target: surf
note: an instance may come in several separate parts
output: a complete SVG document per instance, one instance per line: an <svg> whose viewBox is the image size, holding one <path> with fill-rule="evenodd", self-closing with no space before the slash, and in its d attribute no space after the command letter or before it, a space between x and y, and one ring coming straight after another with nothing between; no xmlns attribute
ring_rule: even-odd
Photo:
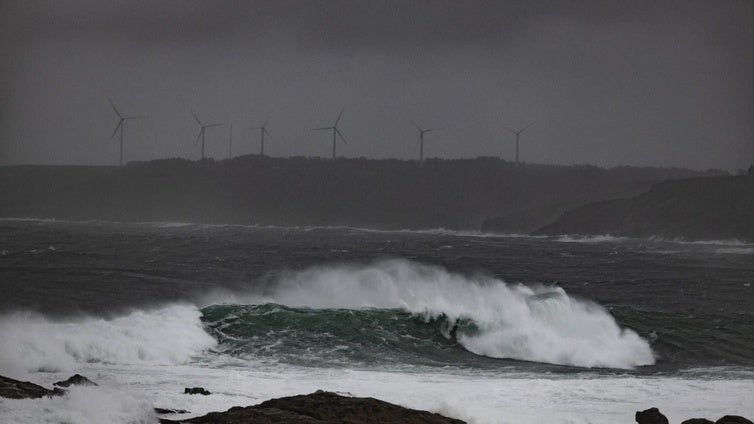
<svg viewBox="0 0 754 424"><path fill-rule="evenodd" d="M446 319L445 332L447 337L450 329L457 328L453 338L466 350L480 356L592 368L596 367L630 369L655 363L654 354L648 342L630 329L621 328L606 309L594 303L569 296L562 288L556 286L511 284L485 275L466 276L449 272L442 267L403 260L386 260L364 265L339 265L317 266L298 271L284 272L260 290L235 298L236 303L248 305L276 304L292 308L343 310L392 310L404 312L428 322Z"/></svg>

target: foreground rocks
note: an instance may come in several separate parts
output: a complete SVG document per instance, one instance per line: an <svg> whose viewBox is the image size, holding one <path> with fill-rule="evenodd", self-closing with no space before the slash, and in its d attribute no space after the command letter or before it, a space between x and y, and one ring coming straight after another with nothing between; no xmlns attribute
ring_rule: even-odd
<svg viewBox="0 0 754 424"><path fill-rule="evenodd" d="M194 387L192 388L184 388L184 394L188 394L192 395L197 394L205 395L209 395L212 393L202 387Z"/></svg>
<svg viewBox="0 0 754 424"><path fill-rule="evenodd" d="M21 381L2 376L0 376L0 397L15 399L30 399L60 395L65 392L61 389L55 389L51 390L33 383Z"/></svg>
<svg viewBox="0 0 754 424"><path fill-rule="evenodd" d="M342 396L332 392L318 391L312 394L287 397L269 400L254 406L242 407L234 407L224 412L213 412L203 416L184 420L159 419L161 424L251 424L360 424L383 423L412 424L465 424L464 421L425 411L410 409L376 399ZM58 387L51 390L36 384L0 376L0 397L12 399L31 399L63 395L66 391ZM635 419L638 424L669 424L667 419L656 407L636 412ZM684 421L680 424L754 424L743 416L727 415L715 421L702 418L693 418ZM67 380L55 383L56 386L97 386L94 382L77 374ZM155 408L156 414L184 414L190 411L162 408Z"/></svg>
<svg viewBox="0 0 754 424"><path fill-rule="evenodd" d="M72 386L94 386L98 385L85 377L77 374L66 380L55 382L53 389L48 389L42 386L29 382L22 381L0 376L0 397L15 399L31 399L63 395L67 391L64 389Z"/></svg>
<svg viewBox="0 0 754 424"><path fill-rule="evenodd" d="M637 411L635 415L635 419L638 424L668 424L668 420L658 409L653 407L643 411Z"/></svg>
<svg viewBox="0 0 754 424"><path fill-rule="evenodd" d="M53 386L61 387L80 386L96 386L98 385L87 378L79 374L75 374L66 380L53 383Z"/></svg>
<svg viewBox="0 0 754 424"><path fill-rule="evenodd" d="M178 421L162 419L161 424L185 423L206 424L240 424L244 423L265 424L280 423L325 424L343 423L356 424L381 423L414 424L465 424L463 421L424 411L410 409L372 398L363 398L343 396L329 392L320 391L307 395L301 395L270 400L254 406L244 407L234 407L224 412L214 412L201 417Z"/></svg>
<svg viewBox="0 0 754 424"><path fill-rule="evenodd" d="M668 424L668 419L655 407L642 411L637 411L635 415L635 419L638 424ZM704 418L694 418L683 421L681 424L754 424L747 419L740 416L726 415L715 422Z"/></svg>

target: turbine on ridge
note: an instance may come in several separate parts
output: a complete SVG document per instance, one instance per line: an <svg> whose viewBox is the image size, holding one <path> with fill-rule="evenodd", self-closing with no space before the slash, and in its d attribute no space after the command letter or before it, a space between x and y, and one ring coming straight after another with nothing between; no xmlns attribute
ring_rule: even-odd
<svg viewBox="0 0 754 424"><path fill-rule="evenodd" d="M269 137L271 135L267 129L266 128L266 121L265 121L262 126L257 127L249 128L249 130L259 130L261 139L260 144L260 156L264 156L264 148L265 144L264 143L265 135L266 133Z"/></svg>
<svg viewBox="0 0 754 424"><path fill-rule="evenodd" d="M336 159L336 148L337 136L346 144L348 144L346 140L339 130L337 126L343 114L344 108L342 108L335 122L332 126L328 127L315 128L314 130L332 130L332 159Z"/></svg>
<svg viewBox="0 0 754 424"><path fill-rule="evenodd" d="M191 113L200 127L200 129L195 143L198 143L201 138L201 160L205 159L205 130L208 128L220 126L223 125L218 123L214 124L204 125L199 119L196 114L192 111Z"/></svg>
<svg viewBox="0 0 754 424"><path fill-rule="evenodd" d="M534 124L534 121L523 128L517 131L506 127L505 128L516 136L516 140L515 161L517 167L519 163L519 140L520 134L524 133L523 132Z"/></svg>
<svg viewBox="0 0 754 424"><path fill-rule="evenodd" d="M433 129L424 129L414 122L413 124L414 124L419 132L420 150L419 165L421 166L423 165L424 155L424 134L435 130Z"/></svg>
<svg viewBox="0 0 754 424"><path fill-rule="evenodd" d="M120 129L120 145L119 166L123 166L123 156L124 134L124 123L129 120L143 119L147 117L143 116L122 116L110 97L107 98L112 108L119 119L118 123L113 132L111 136L111 140Z"/></svg>

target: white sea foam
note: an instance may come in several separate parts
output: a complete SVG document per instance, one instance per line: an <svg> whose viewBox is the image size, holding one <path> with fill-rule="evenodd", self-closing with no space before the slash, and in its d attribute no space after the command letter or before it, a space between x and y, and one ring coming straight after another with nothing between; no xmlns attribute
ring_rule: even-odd
<svg viewBox="0 0 754 424"><path fill-rule="evenodd" d="M284 275L272 290L263 296L252 296L247 303L271 302L297 307L328 308L397 308L432 318L444 315L451 320L472 319L481 331L474 334L458 334L458 340L470 351L484 356L588 367L630 368L654 364L654 356L648 342L632 331L620 328L612 316L599 305L570 297L559 287L513 285L488 277L467 277L448 272L442 268L401 260L389 260L365 266L340 266L316 267Z"/></svg>
<svg viewBox="0 0 754 424"><path fill-rule="evenodd" d="M616 242L620 242L625 241L630 239L626 237L618 237L607 234L606 235L584 236L580 236L564 235L554 240L559 242L576 243L595 243Z"/></svg>
<svg viewBox="0 0 754 424"><path fill-rule="evenodd" d="M71 387L64 396L58 396L50 398L15 400L4 399L0 400L0 421L19 424L63 423L92 424L110 423L115 424L152 424L157 422L157 417L150 401L142 395L119 389L100 386L96 387Z"/></svg>
<svg viewBox="0 0 754 424"><path fill-rule="evenodd" d="M187 418L240 405L253 405L271 398L308 393L321 389L360 396L369 396L408 407L442 413L475 424L538 422L579 424L632 422L635 411L657 406L673 423L693 417L706 417L714 420L726 414L754 416L754 379L740 379L660 377L643 377L612 375L605 376L582 373L575 375L503 374L492 371L466 373L458 370L431 370L399 373L389 370L352 370L344 368L321 368L249 364L232 367L200 367L190 364L171 366L139 366L115 367L102 364L87 364L83 374L108 376L114 386L127 387L129 391L147 393L154 406L191 410L191 414L179 416ZM182 395L180 388L199 385L212 391L212 395L199 397ZM10 400L4 405L0 399L0 410L14 417L20 413Z"/></svg>
<svg viewBox="0 0 754 424"><path fill-rule="evenodd" d="M0 316L0 374L20 377L37 370L57 371L74 370L83 363L100 362L117 364L142 363L171 364L185 362L192 356L215 345L216 341L203 330L200 319L200 312L195 306L181 305L173 305L150 311L136 310L127 315L110 320L99 318L81 318L73 320L56 321L29 313L16 313Z"/></svg>

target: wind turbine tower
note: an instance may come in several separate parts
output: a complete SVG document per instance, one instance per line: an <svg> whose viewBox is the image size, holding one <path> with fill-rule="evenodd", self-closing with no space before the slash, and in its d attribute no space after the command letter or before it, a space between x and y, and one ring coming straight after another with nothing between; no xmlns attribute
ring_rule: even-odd
<svg viewBox="0 0 754 424"><path fill-rule="evenodd" d="M519 163L519 140L520 136L523 132L534 124L534 121L523 128L517 131L506 127L505 128L516 136L516 140L515 161L517 167Z"/></svg>
<svg viewBox="0 0 754 424"><path fill-rule="evenodd" d="M342 115L345 108L342 108L333 126L327 127L315 128L315 130L332 130L332 159L336 159L336 149L337 137L339 136L342 141L346 144L348 143L340 132L337 126Z"/></svg>
<svg viewBox="0 0 754 424"><path fill-rule="evenodd" d="M118 117L119 119L118 123L116 127L111 136L111 140L120 129L120 145L119 166L123 166L123 156L124 134L124 123L129 120L144 119L144 116L122 116L114 104L111 98L108 97L108 100L112 108Z"/></svg>
<svg viewBox="0 0 754 424"><path fill-rule="evenodd" d="M431 129L422 129L418 124L414 123L419 132L420 149L420 153L419 162L420 166L423 165L424 155L424 134L435 130Z"/></svg>
<svg viewBox="0 0 754 424"><path fill-rule="evenodd" d="M230 124L229 129L229 149L228 158L231 159L232 157L233 134L233 126L234 125Z"/></svg>
<svg viewBox="0 0 754 424"><path fill-rule="evenodd" d="M258 127L250 128L250 130L259 130L261 139L260 144L260 156L264 156L264 149L265 143L264 145L265 133L270 136L270 134L266 128L266 122L264 122L262 126Z"/></svg>
<svg viewBox="0 0 754 424"><path fill-rule="evenodd" d="M196 141L197 144L201 138L201 160L205 159L205 130L208 128L220 126L223 125L218 123L206 125L202 124L196 114L192 111L191 113L200 127L200 129Z"/></svg>

